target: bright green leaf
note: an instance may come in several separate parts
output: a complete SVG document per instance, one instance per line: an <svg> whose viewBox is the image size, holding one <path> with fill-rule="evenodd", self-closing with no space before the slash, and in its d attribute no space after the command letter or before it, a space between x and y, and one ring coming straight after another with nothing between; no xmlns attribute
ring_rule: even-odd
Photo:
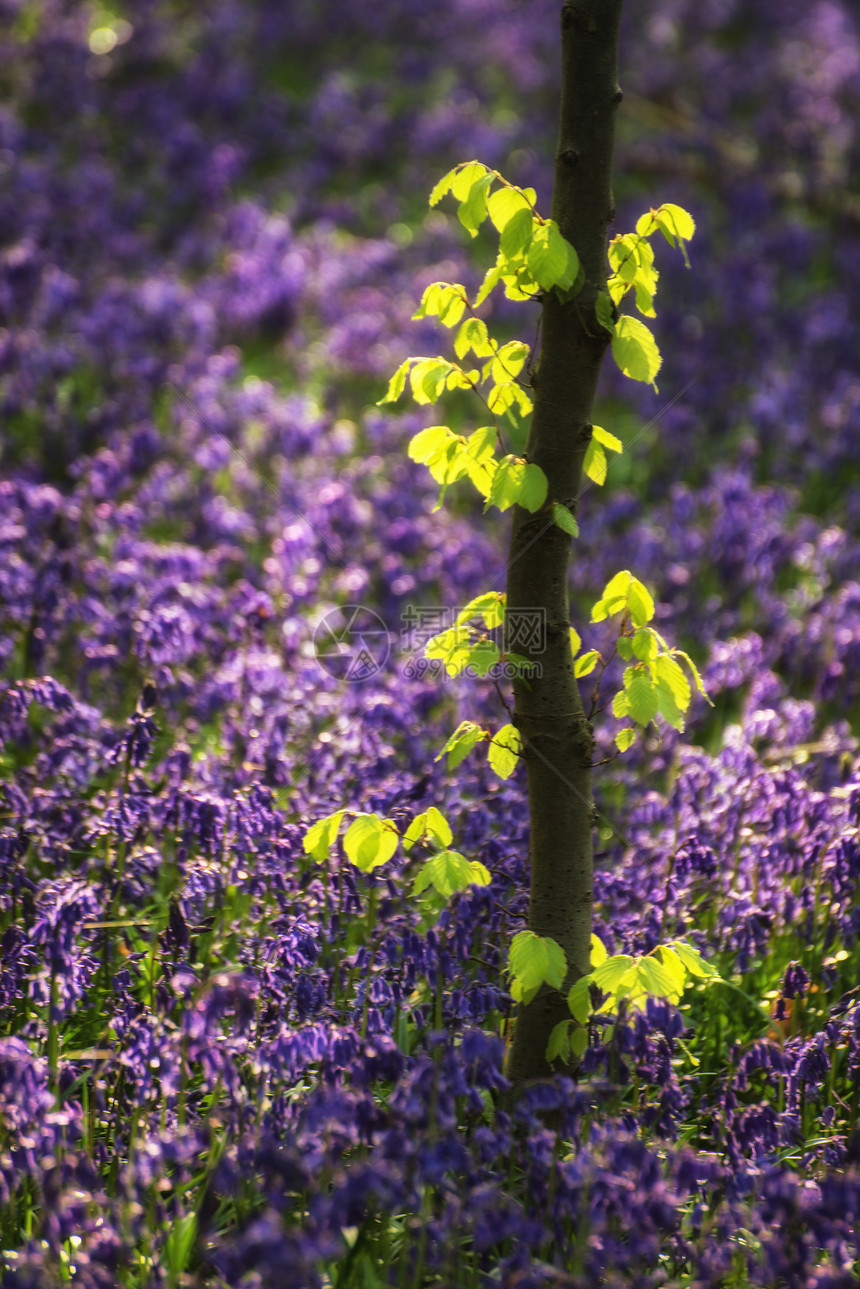
<svg viewBox="0 0 860 1289"><path fill-rule="evenodd" d="M625 752L635 742L635 730L630 727L624 727L616 732L615 740L620 752Z"/></svg>
<svg viewBox="0 0 860 1289"><path fill-rule="evenodd" d="M383 398L377 401L376 405L380 406L390 402L396 402L402 394L405 387L407 377L411 364L417 360L413 358L408 358L403 361L389 381L388 389Z"/></svg>
<svg viewBox="0 0 860 1289"><path fill-rule="evenodd" d="M467 666L471 667L478 676L486 676L491 669L500 661L500 649L492 640L482 640L471 646L468 656Z"/></svg>
<svg viewBox="0 0 860 1289"><path fill-rule="evenodd" d="M567 971L566 956L561 946L550 937L542 937L529 930L524 930L515 936L510 946L508 963L509 971L529 993L545 983L560 989Z"/></svg>
<svg viewBox="0 0 860 1289"><path fill-rule="evenodd" d="M489 765L500 778L508 779L516 767L521 749L522 741L518 730L512 724L507 724L499 729L491 740L488 755Z"/></svg>
<svg viewBox="0 0 860 1289"><path fill-rule="evenodd" d="M591 974L593 982L604 992L611 994L633 963L633 959L629 955L621 954L609 957L596 968Z"/></svg>
<svg viewBox="0 0 860 1289"><path fill-rule="evenodd" d="M596 484L602 486L605 481L607 473L607 459L603 447L592 437L587 446L583 462L583 469L586 475Z"/></svg>
<svg viewBox="0 0 860 1289"><path fill-rule="evenodd" d="M606 449L618 453L623 451L622 441L599 425L592 425L592 439L597 441L602 446Z"/></svg>
<svg viewBox="0 0 860 1289"><path fill-rule="evenodd" d="M688 667L699 692L713 708L714 705L707 693L704 686L699 672L695 664L686 652L678 649L673 651L675 656L683 659Z"/></svg>
<svg viewBox="0 0 860 1289"><path fill-rule="evenodd" d="M429 204L434 207L451 189L459 170L459 166L451 169L439 180L432 190L429 199Z"/></svg>
<svg viewBox="0 0 860 1289"><path fill-rule="evenodd" d="M660 654L656 660L657 677L670 689L679 711L683 714L688 709L691 699L690 685L683 671L675 660L667 654Z"/></svg>
<svg viewBox="0 0 860 1289"><path fill-rule="evenodd" d="M455 892L467 889L473 882L473 873L471 864L462 854L451 850L444 850L425 862L413 885L413 892L418 895L431 884L444 899L449 899Z"/></svg>
<svg viewBox="0 0 860 1289"><path fill-rule="evenodd" d="M579 531L577 521L567 508L558 502L553 502L551 510L554 523L565 532L569 535L575 537L579 535Z"/></svg>
<svg viewBox="0 0 860 1289"><path fill-rule="evenodd" d="M463 721L449 738L445 745L434 760L439 761L446 753L448 757L448 769L455 769L473 749L478 742L486 739L488 733L485 729L471 721Z"/></svg>
<svg viewBox="0 0 860 1289"><path fill-rule="evenodd" d="M402 837L402 843L404 851L407 852L419 841L424 837L426 830L427 816L427 812L422 812L413 818Z"/></svg>
<svg viewBox="0 0 860 1289"><path fill-rule="evenodd" d="M698 950L684 941L680 940L671 941L671 947L680 959L687 971L697 977L715 980L720 978L716 968L702 958Z"/></svg>
<svg viewBox="0 0 860 1289"><path fill-rule="evenodd" d="M463 202L467 200L475 184L480 182L487 177L492 177L492 172L484 165L476 160L462 164L455 168L454 177L449 189L458 201Z"/></svg>
<svg viewBox="0 0 860 1289"><path fill-rule="evenodd" d="M600 659L599 651L594 650L586 652L576 659L574 666L574 675L578 679L588 675L593 671Z"/></svg>
<svg viewBox="0 0 860 1289"><path fill-rule="evenodd" d="M591 937L590 960L590 966L593 969L601 965L607 958L607 952L603 943L597 935L592 932Z"/></svg>
<svg viewBox="0 0 860 1289"><path fill-rule="evenodd" d="M470 350L478 358L491 356L494 352L494 345L490 340L486 324L480 318L468 317L462 322L454 342L455 353L462 360Z"/></svg>
<svg viewBox="0 0 860 1289"><path fill-rule="evenodd" d="M612 342L613 356L620 370L631 379L653 384L661 365L661 357L654 336L644 323L628 315L622 315L616 324Z"/></svg>
<svg viewBox="0 0 860 1289"><path fill-rule="evenodd" d="M672 975L663 964L658 962L654 956L646 956L641 959L638 965L638 982L640 987L648 993L660 997L669 998L677 1002L680 994Z"/></svg>
<svg viewBox="0 0 860 1289"><path fill-rule="evenodd" d="M533 512L541 508L546 498L547 488L546 476L540 467L514 455L508 455L500 460L492 482L486 505L496 505L502 512L516 503Z"/></svg>
<svg viewBox="0 0 860 1289"><path fill-rule="evenodd" d="M613 715L620 719L630 715L630 703L628 694L624 689L616 693L612 701L611 708Z"/></svg>
<svg viewBox="0 0 860 1289"><path fill-rule="evenodd" d="M569 628L572 654L575 658L579 652L582 642L579 633L572 627Z"/></svg>
<svg viewBox="0 0 860 1289"><path fill-rule="evenodd" d="M542 290L547 291L557 286L563 289L569 288L575 280L579 269L579 261L576 251L564 238L553 220L548 220L534 227L526 253L526 263L531 274Z"/></svg>
<svg viewBox="0 0 860 1289"><path fill-rule="evenodd" d="M461 203L458 209L458 217L461 223L465 227L472 237L476 236L481 224L487 215L487 198L488 190L492 186L495 176L490 172L476 178L470 187L467 197ZM454 187L456 192L457 183Z"/></svg>
<svg viewBox="0 0 860 1289"><path fill-rule="evenodd" d="M589 987L591 977L587 975L577 980L571 988L568 995L568 1005L572 1015L581 1025L585 1025L592 1012L592 1008Z"/></svg>
<svg viewBox="0 0 860 1289"><path fill-rule="evenodd" d="M429 806L426 816L426 830L443 846L449 846L453 838L452 830L445 817L437 807Z"/></svg>
<svg viewBox="0 0 860 1289"><path fill-rule="evenodd" d="M344 810L339 810L315 823L307 830L304 840L304 850L315 859L322 862L327 859L331 847L336 839L341 821L344 815Z"/></svg>
<svg viewBox="0 0 860 1289"><path fill-rule="evenodd" d="M658 651L656 636L652 630L646 627L640 627L633 635L631 643L633 652L640 661L650 663L656 659Z"/></svg>
<svg viewBox="0 0 860 1289"><path fill-rule="evenodd" d="M628 712L638 724L647 725L657 714L659 706L656 688L647 671L637 668L631 669L634 673L630 678L629 683L625 672L625 687L628 703Z"/></svg>
<svg viewBox="0 0 860 1289"><path fill-rule="evenodd" d="M455 625L461 625L476 617L482 617L488 629L492 629L501 625L504 621L506 596L504 592L486 592L469 602L459 613Z"/></svg>
<svg viewBox="0 0 860 1289"><path fill-rule="evenodd" d="M390 820L383 819L374 813L359 814L349 826L344 837L344 850L351 861L363 871L367 872L389 861L396 849L398 838L397 832Z"/></svg>

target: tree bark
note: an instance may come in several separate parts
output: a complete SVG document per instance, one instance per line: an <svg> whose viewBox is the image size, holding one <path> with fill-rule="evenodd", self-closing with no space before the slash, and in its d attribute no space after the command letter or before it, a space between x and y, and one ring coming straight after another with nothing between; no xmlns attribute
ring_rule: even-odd
<svg viewBox="0 0 860 1289"><path fill-rule="evenodd" d="M509 646L532 660L540 669L527 683L516 680L514 722L522 735L528 782L531 868L529 928L537 934L554 938L565 950L569 969L563 992L544 986L531 1002L518 1008L507 1071L516 1088L552 1073L544 1055L552 1028L570 1015L565 996L571 984L589 970L592 915L592 730L583 708L573 671L568 590L570 538L552 522L547 510L534 514L515 508L508 562L507 613ZM576 299L564 304L553 291L543 297L540 353L534 379L534 406L525 456L542 467L548 481L548 501L562 501L575 515L598 375L611 336L596 320L594 308L598 291L607 284L607 231L615 215L611 183L615 110L621 98L617 77L619 31L622 0L569 0L562 6L562 92L552 211L563 235L576 248L586 280ZM528 627L541 617L546 625L543 640L528 639Z"/></svg>

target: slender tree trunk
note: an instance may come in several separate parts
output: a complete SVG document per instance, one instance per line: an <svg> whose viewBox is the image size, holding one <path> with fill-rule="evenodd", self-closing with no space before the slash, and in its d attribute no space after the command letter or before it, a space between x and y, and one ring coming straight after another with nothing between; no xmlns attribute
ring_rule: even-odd
<svg viewBox="0 0 860 1289"><path fill-rule="evenodd" d="M515 681L515 723L523 738L529 792L531 873L529 928L539 935L552 937L564 948L570 968L564 993L544 987L534 1000L519 1009L507 1067L515 1086L551 1073L544 1054L553 1025L569 1016L565 990L589 969L592 910L592 728L584 712L573 670L568 592L570 538L543 513L533 515L518 507L514 516L508 564L507 609L511 646L537 662L541 672L526 683ZM607 231L615 215L611 183L615 109L621 98L617 77L617 57L622 0L568 0L562 6L562 93L552 212L564 236L576 248L587 281L575 300L563 305L553 291L543 299L540 355L534 379L534 406L526 453L548 476L548 499L566 503L575 512L599 371L611 337L596 321L594 307L598 290L606 285ZM528 640L528 626L538 615L545 621L544 640Z"/></svg>

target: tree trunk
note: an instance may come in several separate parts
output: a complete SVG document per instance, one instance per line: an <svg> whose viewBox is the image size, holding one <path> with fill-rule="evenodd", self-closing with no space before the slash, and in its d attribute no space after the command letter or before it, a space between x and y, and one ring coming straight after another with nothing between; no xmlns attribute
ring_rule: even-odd
<svg viewBox="0 0 860 1289"><path fill-rule="evenodd" d="M515 723L521 734L528 778L531 871L529 928L537 934L554 938L566 952L569 970L563 993L545 986L531 1002L518 1008L507 1072L516 1087L551 1073L544 1053L554 1024L569 1017L565 995L571 984L589 970L592 909L592 726L585 715L573 671L568 590L570 538L543 514L515 508L508 563L507 608L510 647L532 659L541 669L529 682L515 681ZM616 79L621 0L569 0L562 6L562 94L552 213L566 239L576 248L586 280L576 299L565 304L551 291L543 299L540 354L534 380L534 407L525 455L548 476L548 501L563 501L575 514L598 376L611 336L596 320L594 306L598 290L607 284L607 231L614 217L611 177L615 110L622 96ZM543 640L527 638L537 616L545 623Z"/></svg>

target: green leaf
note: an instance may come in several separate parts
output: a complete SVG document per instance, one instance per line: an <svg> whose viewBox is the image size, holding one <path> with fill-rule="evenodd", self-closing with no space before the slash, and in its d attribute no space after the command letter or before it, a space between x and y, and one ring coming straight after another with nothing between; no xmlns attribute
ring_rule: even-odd
<svg viewBox="0 0 860 1289"><path fill-rule="evenodd" d="M631 661L634 655L631 637L623 634L619 636L617 643L617 651L620 657L627 662Z"/></svg>
<svg viewBox="0 0 860 1289"><path fill-rule="evenodd" d="M632 379L649 383L653 385L662 361L654 336L644 323L628 315L622 315L616 324L612 342L613 357L622 373Z"/></svg>
<svg viewBox="0 0 860 1289"><path fill-rule="evenodd" d="M506 381L493 387L488 395L487 402L489 408L496 416L501 416L516 408L521 416L527 416L532 409L533 405L530 397L524 388L515 381Z"/></svg>
<svg viewBox="0 0 860 1289"><path fill-rule="evenodd" d="M667 654L660 654L656 660L656 668L658 679L669 688L679 711L684 714L689 707L691 699L691 692L689 683L684 673L678 664Z"/></svg>
<svg viewBox="0 0 860 1289"><path fill-rule="evenodd" d="M563 1062L568 1062L570 1052L569 1031L571 1023L569 1020L563 1020L553 1027L548 1042L546 1052L546 1058L549 1063L557 1059Z"/></svg>
<svg viewBox="0 0 860 1289"><path fill-rule="evenodd" d="M326 860L337 836L345 810L339 810L315 823L307 830L304 840L304 850L316 860L322 862Z"/></svg>
<svg viewBox="0 0 860 1289"><path fill-rule="evenodd" d="M588 1031L584 1028L577 1028L570 1037L570 1055L572 1061L580 1061L583 1056L588 1045Z"/></svg>
<svg viewBox="0 0 860 1289"><path fill-rule="evenodd" d="M402 394L405 387L407 377L411 364L417 360L411 357L404 360L390 379L387 391L383 398L377 401L376 405L380 406L390 402L396 402Z"/></svg>
<svg viewBox="0 0 860 1289"><path fill-rule="evenodd" d="M502 254L512 263L526 254L529 246L534 225L534 221L531 209L526 207L518 210L514 213L505 225L500 234L500 246Z"/></svg>
<svg viewBox="0 0 860 1289"><path fill-rule="evenodd" d="M608 248L608 256L611 268L627 284L632 283L636 276L639 267L638 246L639 238L632 234L619 235L612 239Z"/></svg>
<svg viewBox="0 0 860 1289"><path fill-rule="evenodd" d="M635 742L635 730L630 727L624 727L616 732L615 740L620 752L625 752Z"/></svg>
<svg viewBox="0 0 860 1289"><path fill-rule="evenodd" d="M580 1025L585 1025L592 1013L592 1007L589 989L591 978L589 974L578 979L571 988L568 995L568 1004L570 1012Z"/></svg>
<svg viewBox="0 0 860 1289"><path fill-rule="evenodd" d="M517 377L520 373L529 355L529 346L521 341L514 340L508 342L495 352L491 362L487 366L490 371L485 370L485 380L489 376L495 383L504 383Z"/></svg>
<svg viewBox="0 0 860 1289"><path fill-rule="evenodd" d="M516 767L521 749L522 741L518 730L512 724L507 724L499 729L491 740L488 755L489 765L500 778L506 779L510 777Z"/></svg>
<svg viewBox="0 0 860 1289"><path fill-rule="evenodd" d="M620 719L630 715L630 703L628 694L624 689L616 693L612 701L611 708L613 715Z"/></svg>
<svg viewBox="0 0 860 1289"><path fill-rule="evenodd" d="M657 714L659 706L656 688L647 671L637 667L628 670L625 674L625 689L628 701L628 712L638 724L647 725ZM628 682L628 675L630 671L634 673Z"/></svg>
<svg viewBox="0 0 860 1289"><path fill-rule="evenodd" d="M556 525L569 535L575 537L579 535L578 523L567 507L557 502L553 502L551 508L553 520Z"/></svg>
<svg viewBox="0 0 860 1289"><path fill-rule="evenodd" d="M477 309L488 297L501 280L505 266L500 258L495 265L490 268L486 273L481 287L476 297L474 307Z"/></svg>
<svg viewBox="0 0 860 1289"><path fill-rule="evenodd" d="M657 684L659 711L668 724L680 732L683 732L685 725L683 715L677 705L673 692L666 682L660 679Z"/></svg>
<svg viewBox="0 0 860 1289"><path fill-rule="evenodd" d="M514 455L509 455L502 458L495 473L485 507L496 505L502 512L516 503L533 512L541 508L546 498L547 488L546 476L540 467Z"/></svg>
<svg viewBox="0 0 860 1289"><path fill-rule="evenodd" d="M628 955L622 954L609 957L591 972L591 979L602 991L612 996L623 978L633 964L633 959Z"/></svg>
<svg viewBox="0 0 860 1289"><path fill-rule="evenodd" d="M541 937L528 929L516 934L511 944L509 954L509 970L527 992L536 991L544 982L555 988L561 988L567 971L566 956L561 946L551 937Z"/></svg>
<svg viewBox="0 0 860 1289"><path fill-rule="evenodd" d="M675 989L679 997L684 991L687 981L687 972L680 958L674 950L668 945L660 945L653 952L658 958L664 968L672 979Z"/></svg>
<svg viewBox="0 0 860 1289"><path fill-rule="evenodd" d="M458 217L461 223L465 227L472 237L476 236L481 224L487 215L487 194L494 181L495 177L492 172L485 172L471 183L468 194L458 207ZM457 196L459 181L459 177L452 188Z"/></svg>
<svg viewBox="0 0 860 1289"><path fill-rule="evenodd" d="M687 653L676 648L673 652L675 656L683 659L690 670L693 679L699 692L712 707L714 706L705 689L699 672L696 666Z"/></svg>
<svg viewBox="0 0 860 1289"><path fill-rule="evenodd" d="M599 651L594 650L586 652L576 659L574 666L574 676L578 679L588 675L593 671L600 659Z"/></svg>
<svg viewBox="0 0 860 1289"><path fill-rule="evenodd" d="M407 852L418 842L423 838L426 832L427 814L424 812L415 816L410 823L402 837L402 843L404 851Z"/></svg>
<svg viewBox="0 0 860 1289"><path fill-rule="evenodd" d="M663 203L659 209L658 216L661 228L666 224L678 238L685 241L691 240L695 233L695 223L692 216L683 208L673 203Z"/></svg>
<svg viewBox="0 0 860 1289"><path fill-rule="evenodd" d="M344 837L344 849L350 861L363 871L367 873L389 861L396 849L399 836L392 822L373 813L364 813L357 816L350 825Z"/></svg>
<svg viewBox="0 0 860 1289"><path fill-rule="evenodd" d="M605 481L607 473L607 459L603 447L592 438L587 445L583 463L583 469L586 475L596 484L602 486Z"/></svg>
<svg viewBox="0 0 860 1289"><path fill-rule="evenodd" d="M711 964L704 960L698 950L683 940L675 940L671 942L671 947L680 959L686 969L691 975L705 979L716 980L720 978L717 969Z"/></svg>
<svg viewBox="0 0 860 1289"><path fill-rule="evenodd" d="M631 577L628 593L628 605L632 622L637 627L645 626L654 616L655 608L653 599L645 586L636 577Z"/></svg>
<svg viewBox="0 0 860 1289"><path fill-rule="evenodd" d="M575 658L579 652L582 643L581 638L577 631L572 627L569 628L572 654Z"/></svg>
<svg viewBox="0 0 860 1289"><path fill-rule="evenodd" d="M456 172L451 187L452 194L460 202L467 200L474 185L493 173L482 163L475 160L463 163L456 168Z"/></svg>
<svg viewBox="0 0 860 1289"><path fill-rule="evenodd" d="M457 356L462 360L469 351L473 352L476 357L489 357L495 352L494 344L490 341L487 327L483 320L475 317L468 317L462 322L455 339L454 346Z"/></svg>
<svg viewBox="0 0 860 1289"><path fill-rule="evenodd" d="M479 677L486 676L491 669L498 664L501 654L498 646L492 640L483 640L472 645L469 651L467 666L471 667Z"/></svg>
<svg viewBox="0 0 860 1289"><path fill-rule="evenodd" d="M444 282L434 282L425 289L418 309L413 313L412 318L438 317L441 322L448 327L455 325L461 318L467 304L465 290L461 284L451 284Z"/></svg>
<svg viewBox="0 0 860 1289"><path fill-rule="evenodd" d="M595 302L595 313L598 323L614 335L616 326L613 315L613 302L608 293L601 289L598 293Z"/></svg>
<svg viewBox="0 0 860 1289"><path fill-rule="evenodd" d="M530 272L542 290L547 291L557 286L563 289L569 288L576 279L579 268L579 261L576 251L561 234L556 223L551 219L533 227L531 238L526 253L526 262Z"/></svg>
<svg viewBox="0 0 860 1289"><path fill-rule="evenodd" d="M448 769L455 769L473 749L477 743L487 738L487 730L471 721L463 721L449 738L442 750L433 760L438 761L447 753L448 759Z"/></svg>
<svg viewBox="0 0 860 1289"><path fill-rule="evenodd" d="M650 628L640 627L634 634L631 641L632 651L639 660L645 663L655 662L658 652L658 646L655 634Z"/></svg>
<svg viewBox="0 0 860 1289"><path fill-rule="evenodd" d="M437 183L432 190L429 199L429 204L433 206L437 205L440 200L451 191L454 182L461 167L457 166L447 172Z"/></svg>
<svg viewBox="0 0 860 1289"><path fill-rule="evenodd" d="M460 853L450 850L444 850L427 861L417 875L413 884L413 894L419 894L431 884L444 899L449 899L455 892L467 889L475 881L471 863Z"/></svg>
<svg viewBox="0 0 860 1289"><path fill-rule="evenodd" d="M495 449L497 434L495 426L486 426L474 431L468 438L466 444L465 468L470 480L485 499L489 494L497 468L495 457Z"/></svg>
<svg viewBox="0 0 860 1289"><path fill-rule="evenodd" d="M640 987L648 993L660 997L669 998L677 1002L680 994L672 975L663 964L659 963L654 956L645 956L638 963L638 982Z"/></svg>
<svg viewBox="0 0 860 1289"><path fill-rule="evenodd" d="M601 621L617 612L623 611L627 609L629 590L633 575L627 570L623 570L614 576L606 585L600 598L593 607L591 621Z"/></svg>
<svg viewBox="0 0 860 1289"><path fill-rule="evenodd" d="M603 943L597 935L592 932L591 937L590 960L590 966L593 969L602 964L607 958L607 952Z"/></svg>
<svg viewBox="0 0 860 1289"><path fill-rule="evenodd" d="M620 454L623 450L622 441L599 425L592 425L592 439L597 441L602 446L606 449Z"/></svg>
<svg viewBox="0 0 860 1289"><path fill-rule="evenodd" d="M490 885L492 879L490 871L480 861L474 860L469 862L472 875L471 884L474 885L485 886Z"/></svg>
<svg viewBox="0 0 860 1289"><path fill-rule="evenodd" d="M426 465L434 479L439 483L447 485L461 478L467 471L467 445L461 437L455 436L448 426L431 426L421 431L410 440L408 452L410 459Z"/></svg>
<svg viewBox="0 0 860 1289"><path fill-rule="evenodd" d="M505 184L496 189L488 199L488 208L491 221L500 234L516 219L523 214L527 215L529 221L528 230L530 234L533 216L534 190L530 189L523 190L517 187Z"/></svg>
<svg viewBox="0 0 860 1289"><path fill-rule="evenodd" d="M600 599L594 606L592 612L592 621L601 621L619 612L627 610L635 626L644 626L654 614L654 602L644 585L627 570L623 570L614 576L607 584Z"/></svg>
<svg viewBox="0 0 860 1289"><path fill-rule="evenodd" d="M528 463L525 467L524 477L518 500L519 505L531 512L537 512L543 505L546 499L548 487L548 481L541 467L533 463Z"/></svg>
<svg viewBox="0 0 860 1289"><path fill-rule="evenodd" d="M436 401L444 390L449 374L458 370L449 361L439 358L422 358L411 368L410 379L414 400L420 404L428 404Z"/></svg>
<svg viewBox="0 0 860 1289"><path fill-rule="evenodd" d="M434 840L438 842L443 846L449 846L453 838L452 831L444 815L434 806L430 806L426 814L426 830L430 833Z"/></svg>
<svg viewBox="0 0 860 1289"><path fill-rule="evenodd" d="M442 660L449 675L453 677L461 673L469 664L474 635L472 630L465 626L455 626L439 633L425 643L424 652L426 658Z"/></svg>
<svg viewBox="0 0 860 1289"><path fill-rule="evenodd" d="M477 617L482 617L488 629L492 629L499 626L504 622L506 597L505 592L485 592L469 602L460 612L456 620L456 625L461 625Z"/></svg>

